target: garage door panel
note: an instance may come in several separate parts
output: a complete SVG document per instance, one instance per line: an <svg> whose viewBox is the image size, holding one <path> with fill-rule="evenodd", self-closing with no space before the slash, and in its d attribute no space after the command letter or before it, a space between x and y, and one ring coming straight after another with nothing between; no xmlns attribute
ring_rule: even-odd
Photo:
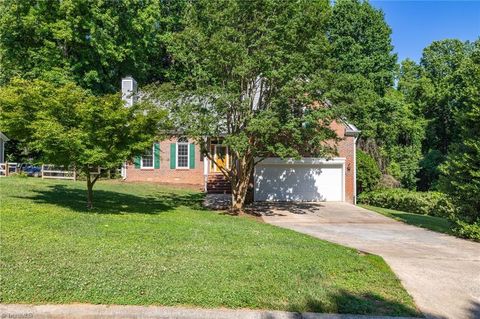
<svg viewBox="0 0 480 319"><path fill-rule="evenodd" d="M343 191L342 164L336 165L258 165L255 170L255 201L340 201L341 201Z"/></svg>

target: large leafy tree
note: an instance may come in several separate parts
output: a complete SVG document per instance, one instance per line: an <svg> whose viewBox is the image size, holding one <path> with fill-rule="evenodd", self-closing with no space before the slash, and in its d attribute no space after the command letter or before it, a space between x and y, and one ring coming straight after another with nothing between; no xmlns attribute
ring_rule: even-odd
<svg viewBox="0 0 480 319"><path fill-rule="evenodd" d="M174 29L178 23L178 18L184 1L138 0L34 0L30 1L12 0L0 2L0 84L5 83L14 76L26 78L40 78L51 80L65 79L74 81L78 84L97 93L112 93L117 91L120 78L128 74L135 76L141 82L149 82L163 79L168 60L161 37L166 31Z"/></svg>
<svg viewBox="0 0 480 319"><path fill-rule="evenodd" d="M212 158L204 137L209 136L223 137L223 144L228 146L233 159L231 168L220 168L232 185L233 209L239 210L243 209L246 194L255 164L267 156L298 157L307 153L326 156L334 153L334 146L323 142L335 139L335 133L328 127L334 116L334 109L326 106L324 95L328 88L323 76L328 45L326 37L326 24L329 12L329 5L327 0L288 2L280 0L224 1L199 0L189 3L182 19L183 30L167 36L168 51L174 61L172 77L176 83L157 87L151 95L155 100L167 103L172 112L172 121L178 132L195 139L206 156Z"/></svg>
<svg viewBox="0 0 480 319"><path fill-rule="evenodd" d="M329 98L334 104L343 107L349 120L353 121L362 131L359 143L360 148L373 156L384 173L388 173L400 180L405 187L414 188L420 159L424 125L422 117L418 118L414 103L400 91L393 88L394 80L397 73L397 58L391 42L391 30L385 20L382 12L374 7L366 1L354 0L339 0L333 5L331 18L328 24L328 38L331 45L329 67L335 73ZM416 77L409 64L406 64L399 82L406 86L408 77Z"/></svg>
<svg viewBox="0 0 480 319"><path fill-rule="evenodd" d="M456 84L456 88L454 93L456 97L455 101L457 105L455 115L455 119L458 126L458 140L451 145L446 162L441 167L442 176L440 183L442 189L452 197L460 211L462 217L468 221L473 222L480 219L480 42L477 41L471 55L460 63L457 71L452 75L452 79Z"/></svg>
<svg viewBox="0 0 480 319"><path fill-rule="evenodd" d="M403 61L398 88L404 95L408 103L414 106L414 112L417 117L426 119L425 139L422 144L423 159L421 161L421 169L418 175L419 179L418 186L421 190L427 190L436 186L440 172L438 168L445 160L452 144L458 143L462 140L456 114L466 111L465 106L461 101L459 93L464 85L458 78L458 71L462 64L472 54L475 43L465 42L455 39L449 39L440 41L436 41L424 49L422 59L418 65L411 61Z"/></svg>
<svg viewBox="0 0 480 319"><path fill-rule="evenodd" d="M457 126L455 122L454 115L457 110L460 106L456 101L456 85L454 77L462 62L468 55L469 44L456 39L446 39L448 40L436 41L424 49L420 64L424 70L426 75L433 85L433 94L429 96L424 96L425 106L424 113L429 122L425 148L439 150L443 155L447 154L450 144L456 140L457 134Z"/></svg>
<svg viewBox="0 0 480 319"><path fill-rule="evenodd" d="M382 96L393 84L397 58L393 51L393 46L391 42L391 29L385 21L383 14L380 10L374 8L368 1L354 0L338 0L333 6L332 15L328 27L328 37L331 44L331 66L338 74L354 74L362 77L367 81L371 83L373 91Z"/></svg>
<svg viewBox="0 0 480 319"><path fill-rule="evenodd" d="M87 186L87 208L93 208L93 186L99 177L98 170L117 168L126 159L140 153L152 143L164 115L146 103L138 103L131 107L126 107L118 94L98 97L72 83L59 85L40 80L28 81L14 78L8 85L0 88L0 130L14 136L26 147L39 153L43 162L74 168L86 176Z"/></svg>

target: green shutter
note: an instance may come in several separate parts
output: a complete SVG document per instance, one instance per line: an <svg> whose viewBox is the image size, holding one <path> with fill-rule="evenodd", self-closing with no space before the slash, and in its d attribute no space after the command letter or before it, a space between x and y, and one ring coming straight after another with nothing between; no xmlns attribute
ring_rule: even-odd
<svg viewBox="0 0 480 319"><path fill-rule="evenodd" d="M159 169L160 167L160 144L158 143L154 143L154 167L155 169Z"/></svg>
<svg viewBox="0 0 480 319"><path fill-rule="evenodd" d="M139 169L140 168L141 156L135 156L134 159L134 165L136 169Z"/></svg>
<svg viewBox="0 0 480 319"><path fill-rule="evenodd" d="M171 143L170 146L170 169L176 169L176 145L175 143Z"/></svg>
<svg viewBox="0 0 480 319"><path fill-rule="evenodd" d="M195 144L191 143L189 146L189 167L190 169L194 169L195 167Z"/></svg>

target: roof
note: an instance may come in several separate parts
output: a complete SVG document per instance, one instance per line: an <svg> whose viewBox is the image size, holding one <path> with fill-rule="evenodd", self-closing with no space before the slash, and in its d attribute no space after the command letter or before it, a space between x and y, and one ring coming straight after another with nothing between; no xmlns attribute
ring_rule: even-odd
<svg viewBox="0 0 480 319"><path fill-rule="evenodd" d="M350 136L358 136L361 132L356 126L350 123L345 120L343 120L344 124L346 128L345 133L345 135Z"/></svg>
<svg viewBox="0 0 480 319"><path fill-rule="evenodd" d="M5 141L9 141L10 139L5 135L1 132L0 133L0 138Z"/></svg>

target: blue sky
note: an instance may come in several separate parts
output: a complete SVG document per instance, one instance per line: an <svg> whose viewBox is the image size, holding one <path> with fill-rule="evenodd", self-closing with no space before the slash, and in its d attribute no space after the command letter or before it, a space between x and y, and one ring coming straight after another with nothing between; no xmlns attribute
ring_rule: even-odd
<svg viewBox="0 0 480 319"><path fill-rule="evenodd" d="M382 9L385 15L386 20L392 29L392 37L394 46L400 61L408 57L416 61L420 60L423 48L427 46L434 41L449 38L457 38L463 40L476 40L480 35L480 0L468 1L457 1L453 0L447 1L378 0L377 0L371 0L370 2L374 7Z"/></svg>

